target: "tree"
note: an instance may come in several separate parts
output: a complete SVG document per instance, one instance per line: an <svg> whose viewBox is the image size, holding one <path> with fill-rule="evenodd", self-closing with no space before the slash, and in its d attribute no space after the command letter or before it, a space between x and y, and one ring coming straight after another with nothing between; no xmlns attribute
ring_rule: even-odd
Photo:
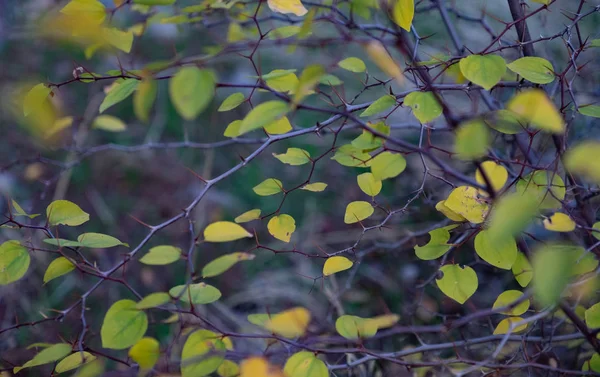
<svg viewBox="0 0 600 377"><path fill-rule="evenodd" d="M201 377L210 375L250 377L556 375L600 375L600 305L598 301L600 154L597 29L600 7L588 1L528 0L484 2L389 0L380 1L220 0L70 0L53 9L32 1L16 4L8 26L30 22L33 36L9 38L4 47L3 119L5 134L3 173L10 178L0 249L1 320L0 368L7 375L54 375L69 371L76 376L124 375Z"/></svg>

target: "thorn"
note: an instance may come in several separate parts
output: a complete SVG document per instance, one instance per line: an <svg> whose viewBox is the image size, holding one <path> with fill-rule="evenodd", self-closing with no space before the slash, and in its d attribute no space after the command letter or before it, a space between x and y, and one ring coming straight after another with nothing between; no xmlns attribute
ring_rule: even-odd
<svg viewBox="0 0 600 377"><path fill-rule="evenodd" d="M134 216L130 214L127 215L129 216L134 220L142 225L147 227L147 228L151 229L154 227L150 225L145 223L142 221L138 219Z"/></svg>

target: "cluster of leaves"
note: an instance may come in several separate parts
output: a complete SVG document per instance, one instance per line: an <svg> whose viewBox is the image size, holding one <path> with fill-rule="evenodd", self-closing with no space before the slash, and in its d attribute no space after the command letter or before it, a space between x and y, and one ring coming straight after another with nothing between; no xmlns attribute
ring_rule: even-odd
<svg viewBox="0 0 600 377"><path fill-rule="evenodd" d="M44 289L78 272L87 285L65 309L43 308L43 317L0 327L0 337L73 319L77 331L59 331L28 346L39 350L27 360L0 359L3 371L22 374L34 368L58 374L76 369L76 376L97 376L121 363L143 375L163 375L174 370L183 377L324 377L332 375L377 375L394 364L419 373L509 375L520 369L575 374L600 374L600 314L599 291L600 225L596 199L600 196L600 142L594 138L600 106L593 104L599 95L575 89L594 77L578 59L598 47L600 42L582 36L581 25L599 13L600 8L578 0L568 25L553 31L556 35L530 39L527 22L558 7L553 0L532 0L526 8L513 0L506 1L513 18L490 36L490 43L472 53L460 39L449 11L460 20L491 30L485 18L473 18L439 1L387 0L380 2L367 0L308 2L297 0L238 1L206 0L189 4L182 0L115 0L110 8L98 0L72 0L43 16L36 37L55 39L81 49L86 60L99 55L126 56L154 25L175 24L182 30L219 29L225 37L223 45L205 46L201 56L178 56L170 60L115 67L102 75L82 63L65 82L39 82L15 93L18 106L13 119L26 127L35 143L68 152L66 164L44 157L34 161L58 166L62 174L96 153L112 149L129 151L196 147L206 149L246 144L259 145L238 162L212 179L194 173L203 186L180 212L154 226L136 219L148 231L138 243L97 232L75 232L75 227L89 227L90 215L73 201L60 199L48 203L45 215L27 213L17 201L11 200L3 225L7 240L0 245L0 285L18 285L30 270L34 251L53 255L43 275ZM307 257L321 272L315 279L330 302L327 317L291 300L244 316L243 323L225 327L206 310L224 297L216 278L244 265L254 265L259 250ZM92 131L127 134L131 123L109 113L130 103L138 123L151 123L163 82L168 92L168 100L183 125L220 113L232 114L219 142L153 143L137 146L110 144L82 149L77 136L73 146L60 146L62 134ZM433 297L445 309L410 319L376 305L361 309L344 300L355 279L379 251L394 253L393 264L415 260L432 274L420 277L414 298ZM244 168L274 144L310 136L332 139L324 148L294 144L269 158L282 169L269 169L249 191L279 205L271 212L258 207L196 225L194 212L209 190ZM352 176L352 181L341 183L361 191L335 211L335 222L345 234L341 250L306 251L299 238L309 236L286 203L302 189L319 201L338 183L316 169L326 163ZM358 45L355 56L336 57L330 64L319 62L264 73L259 53L270 44L289 48L284 54L332 40L332 30ZM185 265L184 283L168 282L169 289L139 294L131 272L138 262L147 267ZM430 11L438 11L456 52L438 51L421 61L420 49L429 39L420 37L413 22ZM55 100L76 85L91 86L106 83L101 101L89 105L85 118L66 114ZM222 81L219 58L241 53L255 71L243 84ZM102 311L101 321L90 320L87 305L100 288L112 284L123 285L129 298L113 299ZM175 224L186 223L190 241L187 249L168 242L150 247L149 242ZM533 47L556 39L564 41L569 58L555 63L534 54ZM424 219L428 222L394 243L365 237L367 233L403 227ZM227 242L229 251L197 268L196 250ZM113 248L124 250L105 270L93 259L94 253ZM309 171L302 182L289 185L282 172L304 167ZM134 12L136 23L117 28L114 16ZM402 109L410 110L413 128L398 125ZM309 127L298 126L303 113L315 118ZM482 294L482 285L500 281L499 286ZM167 336L157 336L161 324L172 327ZM365 93L378 93L365 103L356 102ZM576 350L561 359L555 349ZM349 80L362 89L350 96ZM262 349L244 342L259 339ZM478 97L489 109L479 110ZM343 288L337 281L343 275L347 280ZM354 240L349 228L361 231ZM411 336L396 342L398 333ZM507 36L515 29L517 42ZM23 230L36 234L27 240ZM454 349L456 358L442 352Z"/></svg>

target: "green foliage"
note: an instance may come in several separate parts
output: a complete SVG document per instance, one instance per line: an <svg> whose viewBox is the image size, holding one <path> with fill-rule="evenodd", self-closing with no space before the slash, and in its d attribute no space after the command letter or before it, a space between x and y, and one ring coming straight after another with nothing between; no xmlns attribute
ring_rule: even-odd
<svg viewBox="0 0 600 377"><path fill-rule="evenodd" d="M146 314L142 311L136 308L136 301L124 299L116 302L107 310L101 329L102 347L112 349L125 349L130 347L143 337L146 332L148 325L148 319Z"/></svg>

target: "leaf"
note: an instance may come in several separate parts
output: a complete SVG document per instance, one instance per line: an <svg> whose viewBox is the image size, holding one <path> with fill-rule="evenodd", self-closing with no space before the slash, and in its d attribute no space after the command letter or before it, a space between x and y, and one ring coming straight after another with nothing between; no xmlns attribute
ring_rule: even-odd
<svg viewBox="0 0 600 377"><path fill-rule="evenodd" d="M270 88L276 91L284 93L292 93L298 86L299 80L295 73L293 73L297 70L283 70L277 69L262 77Z"/></svg>
<svg viewBox="0 0 600 377"><path fill-rule="evenodd" d="M482 223L489 212L489 206L479 195L478 190L470 186L459 186L450 193L448 197L444 202L444 204L448 209L461 216L470 222L476 224Z"/></svg>
<svg viewBox="0 0 600 377"><path fill-rule="evenodd" d="M346 144L336 149L335 154L331 159L335 160L340 164L344 166L353 167L367 167L371 166L371 156L367 153L365 153L360 149L348 144Z"/></svg>
<svg viewBox="0 0 600 377"><path fill-rule="evenodd" d="M372 318L368 318L367 320L376 326L378 330L383 328L387 328L391 327L396 324L399 320L401 316L394 314L385 314L387 315L382 315Z"/></svg>
<svg viewBox="0 0 600 377"><path fill-rule="evenodd" d="M416 245L414 248L416 256L420 259L425 260L433 260L438 258L443 255L449 250L451 246L447 243L450 238L450 234L446 226L441 228L435 229L429 232L430 239L426 245L422 246Z"/></svg>
<svg viewBox="0 0 600 377"><path fill-rule="evenodd" d="M563 213L555 213L551 216L543 220L544 227L548 230L556 232L569 232L573 231L576 227L576 223L567 215Z"/></svg>
<svg viewBox="0 0 600 377"><path fill-rule="evenodd" d="M284 134L292 130L291 122L290 124L288 117L283 117L269 124L264 127L264 131L268 133L270 135L275 135Z"/></svg>
<svg viewBox="0 0 600 377"><path fill-rule="evenodd" d="M523 292L516 290L507 290L499 295L493 305L492 309L496 309L508 306L512 304L518 300L523 296ZM523 314L529 309L530 303L530 299L525 299L511 309L507 309L499 312L499 313L512 316L518 316Z"/></svg>
<svg viewBox="0 0 600 377"><path fill-rule="evenodd" d="M273 40L289 38L296 35L300 32L301 28L300 26L294 25L287 25L289 26L284 26L274 29L271 30L268 34L269 39L273 39Z"/></svg>
<svg viewBox="0 0 600 377"><path fill-rule="evenodd" d="M493 242L487 230L483 230L476 235L474 243L476 252L483 260L496 267L503 269L510 270L512 267L517 257L518 250L514 238L508 236Z"/></svg>
<svg viewBox="0 0 600 377"><path fill-rule="evenodd" d="M24 276L27 271L30 264L30 256L27 249L20 244L19 241L14 240L10 240L0 244L0 285L6 285L18 280Z"/></svg>
<svg viewBox="0 0 600 377"><path fill-rule="evenodd" d="M234 362L229 360L224 360L222 364L218 367L217 372L218 375L222 377L238 377L240 374L240 369L238 365Z"/></svg>
<svg viewBox="0 0 600 377"><path fill-rule="evenodd" d="M97 357L88 352L84 351L82 352L77 352L70 355L61 360L55 367L54 372L57 374L63 373L77 368L81 366L89 363L95 360Z"/></svg>
<svg viewBox="0 0 600 377"><path fill-rule="evenodd" d="M547 306L555 304L560 298L564 289L569 281L573 271L575 261L573 259L571 254L564 248L557 244L546 244L539 249L534 253L532 261L533 271L533 289L536 300L543 306Z"/></svg>
<svg viewBox="0 0 600 377"><path fill-rule="evenodd" d="M122 349L129 348L144 336L148 326L148 318L144 312L136 309L136 301L125 299L116 302L110 307L105 316L102 324L101 331L102 347L112 349Z"/></svg>
<svg viewBox="0 0 600 377"><path fill-rule="evenodd" d="M102 115L95 118L92 124L92 128L112 132L121 132L127 130L127 125L123 121L116 117L109 115Z"/></svg>
<svg viewBox="0 0 600 377"><path fill-rule="evenodd" d="M436 283L439 289L447 296L461 304L464 304L476 291L478 287L478 281L477 276L474 270L468 266L461 268L460 266L453 264L441 266L440 270L443 275L441 279L436 279Z"/></svg>
<svg viewBox="0 0 600 377"><path fill-rule="evenodd" d="M200 377L209 375L216 370L220 366L224 359L224 353L226 349L225 345L222 340L222 336L211 331L202 329L194 332L188 337L183 347L181 357L181 371L182 377Z"/></svg>
<svg viewBox="0 0 600 377"><path fill-rule="evenodd" d="M254 130L265 127L284 117L290 110L287 103L279 100L273 100L271 101L263 102L251 110L242 121L239 131L241 135Z"/></svg>
<svg viewBox="0 0 600 377"><path fill-rule="evenodd" d="M273 315L265 322L264 327L276 334L290 339L300 337L304 335L311 318L310 312L306 309L302 307L295 307Z"/></svg>
<svg viewBox="0 0 600 377"><path fill-rule="evenodd" d="M485 116L483 120L488 126L494 129L499 132L506 134L517 134L525 131L527 125L526 121L512 111L502 109L491 113Z"/></svg>
<svg viewBox="0 0 600 377"><path fill-rule="evenodd" d="M303 69L302 73L296 86L294 89L293 103L296 104L300 103L305 97L315 92L312 90L317 86L321 78L325 74L325 70L323 66L316 64L312 64Z"/></svg>
<svg viewBox="0 0 600 377"><path fill-rule="evenodd" d="M564 156L564 160L565 168L570 172L581 176L595 183L600 183L600 142L596 141L585 141L567 150Z"/></svg>
<svg viewBox="0 0 600 377"><path fill-rule="evenodd" d="M507 109L522 117L525 121L530 123L532 127L552 133L562 134L565 130L565 124L562 117L552 102L543 90L539 89L528 89L518 93L509 100L507 104Z"/></svg>
<svg viewBox="0 0 600 377"><path fill-rule="evenodd" d="M310 162L310 156L309 152L299 148L288 148L285 154L277 154L273 153L273 156L279 160L283 163L288 164L294 166L302 165Z"/></svg>
<svg viewBox="0 0 600 377"><path fill-rule="evenodd" d="M565 197L566 187L561 177L556 173L543 170L536 170L518 181L516 185L516 191L524 196L526 194L535 196L540 209L555 209L562 208L562 204L561 202Z"/></svg>
<svg viewBox="0 0 600 377"><path fill-rule="evenodd" d="M243 120L236 120L234 121L233 121L229 124L224 132L224 136L233 138L236 137L240 136L240 132L239 129L241 125L242 121Z"/></svg>
<svg viewBox="0 0 600 377"><path fill-rule="evenodd" d="M389 54L381 42L375 40L371 40L365 47L367 53L373 62L385 73L389 76L395 78L398 83L401 84L405 81L402 75L402 70Z"/></svg>
<svg viewBox="0 0 600 377"><path fill-rule="evenodd" d="M129 357L135 361L139 365L142 370L152 369L158 360L160 356L159 342L155 339L150 337L145 337L141 339L131 347L128 353Z"/></svg>
<svg viewBox="0 0 600 377"><path fill-rule="evenodd" d="M512 267L512 271L515 278L521 287L527 287L532 279L533 275L533 271L532 267L527 258L522 252L518 252L517 257Z"/></svg>
<svg viewBox="0 0 600 377"><path fill-rule="evenodd" d="M357 182L360 188L364 193L373 197L379 194L382 188L382 182L375 179L372 173L367 172L357 176Z"/></svg>
<svg viewBox="0 0 600 377"><path fill-rule="evenodd" d="M282 183L278 179L272 178L268 178L253 188L253 190L257 195L264 196L268 196L277 194L283 191L283 187Z"/></svg>
<svg viewBox="0 0 600 377"><path fill-rule="evenodd" d="M520 317L510 317L502 320L497 326L493 334L496 335L511 333L517 333L522 331L526 329L529 324L525 323L515 326L516 323L524 322L524 319Z"/></svg>
<svg viewBox="0 0 600 377"><path fill-rule="evenodd" d="M323 274L325 277L351 268L354 263L347 258L342 256L334 256L329 258L325 262L323 269Z"/></svg>
<svg viewBox="0 0 600 377"><path fill-rule="evenodd" d="M406 169L406 161L402 155L386 151L379 154L372 159L370 164L372 173L374 178L381 181L385 179L396 177Z"/></svg>
<svg viewBox="0 0 600 377"><path fill-rule="evenodd" d="M345 224L351 224L359 222L369 217L374 213L374 209L372 205L365 201L355 201L348 204L345 211L344 220Z"/></svg>
<svg viewBox="0 0 600 377"><path fill-rule="evenodd" d="M416 91L408 94L404 99L404 105L411 107L414 115L422 123L428 123L440 116L442 113L442 107L435 95L431 92L424 92Z"/></svg>
<svg viewBox="0 0 600 377"><path fill-rule="evenodd" d="M234 109L246 100L243 94L243 93L238 92L232 94L225 99L220 106L217 111L222 112L228 111Z"/></svg>
<svg viewBox="0 0 600 377"><path fill-rule="evenodd" d="M47 99L51 92L51 88L48 87L42 83L36 85L27 92L24 98L23 107L23 112L26 117L31 113L37 113L41 106Z"/></svg>
<svg viewBox="0 0 600 377"><path fill-rule="evenodd" d="M214 74L209 70L202 70L196 67L184 67L179 70L169 82L169 94L175 108L180 115L185 119L189 121L194 119L209 105L213 98L216 84Z"/></svg>
<svg viewBox="0 0 600 377"><path fill-rule="evenodd" d="M241 362L240 368L240 372L239 377L284 377L283 372L277 367L270 365L267 360L261 357L251 357Z"/></svg>
<svg viewBox="0 0 600 377"><path fill-rule="evenodd" d="M255 255L253 254L241 252L234 252L236 253L227 254L215 259L207 264L202 270L202 275L204 278L217 276L223 273L229 269L238 262L243 261L251 260L255 258Z"/></svg>
<svg viewBox="0 0 600 377"><path fill-rule="evenodd" d="M374 150L382 146L385 141L383 137L378 136L372 131L376 131L386 136L390 136L390 127L383 122L379 122L375 124L367 123L370 129L364 129L361 134L351 142L351 146L366 152Z"/></svg>
<svg viewBox="0 0 600 377"><path fill-rule="evenodd" d="M308 191L317 192L321 192L325 190L328 185L326 183L320 182L316 182L314 183L310 183L303 186L300 189Z"/></svg>
<svg viewBox="0 0 600 377"><path fill-rule="evenodd" d="M144 78L138 86L134 94L133 100L134 112L137 118L143 122L149 122L149 115L156 98L157 92L157 85L155 81L149 78Z"/></svg>
<svg viewBox="0 0 600 377"><path fill-rule="evenodd" d="M169 290L169 294L173 297L185 302L190 302L193 304L208 304L217 301L222 295L218 289L211 285L204 283L196 283L198 284L181 285L175 286Z"/></svg>
<svg viewBox="0 0 600 377"><path fill-rule="evenodd" d="M32 219L40 215L38 214L30 214L26 213L23 209L15 200L11 200L11 204L13 208L12 215L16 217L20 216L24 216L29 218Z"/></svg>
<svg viewBox="0 0 600 377"><path fill-rule="evenodd" d="M319 83L323 85L336 86L342 85L343 81L338 78L338 77L331 74L325 74L320 78Z"/></svg>
<svg viewBox="0 0 600 377"><path fill-rule="evenodd" d="M289 377L329 377L329 371L325 363L316 357L314 353L305 351L301 351L294 354L287 360L284 366L284 374Z"/></svg>
<svg viewBox="0 0 600 377"><path fill-rule="evenodd" d="M50 363L60 360L66 356L71 353L72 347L70 344L62 343L54 344L44 349L35 355L32 359L28 361L20 367L13 367L13 373L17 374L20 370Z"/></svg>
<svg viewBox="0 0 600 377"><path fill-rule="evenodd" d="M240 215L233 220L237 223L243 223L252 221L260 218L261 213L261 209L254 209L247 211Z"/></svg>
<svg viewBox="0 0 600 377"><path fill-rule="evenodd" d="M414 0L397 0L394 4L392 11L393 21L399 26L409 32L413 21L415 8L414 4Z"/></svg>
<svg viewBox="0 0 600 377"><path fill-rule="evenodd" d="M473 160L486 156L491 140L488 128L481 120L476 119L462 123L456 132L456 136L454 150L460 160Z"/></svg>
<svg viewBox="0 0 600 377"><path fill-rule="evenodd" d="M251 238L254 236L239 225L235 223L226 221L219 221L211 224L206 227L204 231L204 237L206 242L225 242L234 241L243 238Z"/></svg>
<svg viewBox="0 0 600 377"><path fill-rule="evenodd" d="M81 247L82 245L77 241L68 240L64 239L57 238L53 238L51 239L44 239L43 242L52 245L59 247Z"/></svg>
<svg viewBox="0 0 600 377"><path fill-rule="evenodd" d="M116 104L124 100L130 96L137 88L139 84L139 81L135 79L126 79L112 87L104 99L100 106L99 111L101 113Z"/></svg>
<svg viewBox="0 0 600 377"><path fill-rule="evenodd" d="M506 71L506 62L502 57L492 54L486 55L471 55L461 59L459 63L460 69L463 75L470 81L482 87L488 91L498 83Z"/></svg>
<svg viewBox="0 0 600 377"><path fill-rule="evenodd" d="M51 262L46 271L43 278L43 282L46 283L56 278L66 274L75 269L75 265L65 257L59 257Z"/></svg>
<svg viewBox="0 0 600 377"><path fill-rule="evenodd" d="M364 62L360 59L355 57L348 57L348 58L342 60L342 61L338 62L338 66L346 70L357 73L363 72L366 70L366 66Z"/></svg>
<svg viewBox="0 0 600 377"><path fill-rule="evenodd" d="M539 84L547 84L555 80L554 68L551 63L545 59L537 57L524 57L519 59L518 59L507 65L510 70L518 74L527 80Z"/></svg>
<svg viewBox="0 0 600 377"><path fill-rule="evenodd" d="M89 214L83 211L78 205L66 200L56 200L49 204L46 210L49 225L57 225L61 224L69 226L77 226L89 221Z"/></svg>
<svg viewBox="0 0 600 377"><path fill-rule="evenodd" d="M79 17L86 16L85 18L86 22L92 22L97 25L102 24L105 19L106 15L106 10L104 5L100 1L96 0L71 0L67 5L60 10L61 13L72 17Z"/></svg>
<svg viewBox="0 0 600 377"><path fill-rule="evenodd" d="M484 174L491 182L492 187L495 192L501 191L508 178L508 174L507 170L503 166L498 164L493 161L486 161L480 164L481 170L477 169L475 178L478 184L485 185Z"/></svg>
<svg viewBox="0 0 600 377"><path fill-rule="evenodd" d="M579 113L588 116L598 118L600 118L600 106L596 105L585 105L583 106L579 106L578 109Z"/></svg>
<svg viewBox="0 0 600 377"><path fill-rule="evenodd" d="M91 248L108 248L122 245L124 246L128 246L127 244L122 242L116 238L108 235L97 233L84 233L78 236L78 242L80 246Z"/></svg>
<svg viewBox="0 0 600 377"><path fill-rule="evenodd" d="M396 105L396 97L388 94L381 97L375 101L366 109L358 116L362 117L368 117L376 114L386 110Z"/></svg>
<svg viewBox="0 0 600 377"><path fill-rule="evenodd" d="M492 243L500 242L509 237L516 237L519 233L525 229L538 213L538 208L534 197L527 194L511 193L504 195L497 200L495 204L489 219L489 226L488 230L489 240Z"/></svg>
<svg viewBox="0 0 600 377"><path fill-rule="evenodd" d="M599 328L600 328L600 303L595 304L585 311L585 320L586 324L590 329Z"/></svg>
<svg viewBox="0 0 600 377"><path fill-rule="evenodd" d="M466 218L461 215L456 213L446 206L445 201L446 200L442 200L437 203L435 207L438 211L444 214L444 216L445 216L451 220L460 222L465 221L466 221Z"/></svg>
<svg viewBox="0 0 600 377"><path fill-rule="evenodd" d="M170 5L174 4L176 0L134 0L133 2L136 4L146 5L150 6L155 5Z"/></svg>
<svg viewBox="0 0 600 377"><path fill-rule="evenodd" d="M156 246L150 249L148 253L143 256L140 260L141 263L148 265L164 265L168 264L173 263L179 260L181 256L181 249L173 246L165 245L159 245L161 246Z"/></svg>
<svg viewBox="0 0 600 377"><path fill-rule="evenodd" d="M270 234L274 237L284 242L290 243L291 236L294 232L296 228L295 222L294 218L289 215L285 214L281 214L273 217L269 220L267 227Z"/></svg>
<svg viewBox="0 0 600 377"><path fill-rule="evenodd" d="M146 296L136 304L136 309L141 309L139 310L154 308L163 305L167 303L171 300L171 296L164 292L156 292Z"/></svg>
<svg viewBox="0 0 600 377"><path fill-rule="evenodd" d="M308 11L303 5L300 0L268 0L268 5L271 10L278 13L288 14L291 13L297 16L304 16Z"/></svg>
<svg viewBox="0 0 600 377"><path fill-rule="evenodd" d="M376 322L356 316L348 315L343 315L338 318L335 323L336 331L343 337L351 340L368 338L374 336L378 330Z"/></svg>

